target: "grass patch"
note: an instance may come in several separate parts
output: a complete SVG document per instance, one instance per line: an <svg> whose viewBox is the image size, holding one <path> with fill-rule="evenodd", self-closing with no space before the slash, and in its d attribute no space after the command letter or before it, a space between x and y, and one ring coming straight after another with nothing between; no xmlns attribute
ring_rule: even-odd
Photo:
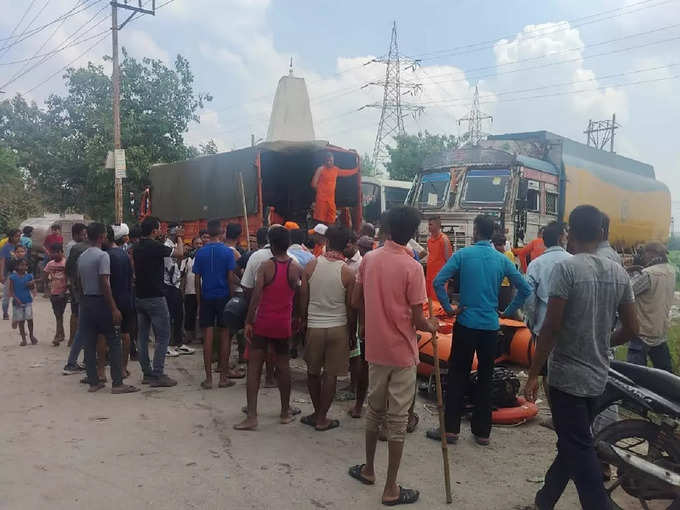
<svg viewBox="0 0 680 510"><path fill-rule="evenodd" d="M673 362L674 373L678 375L680 371L680 322L674 322L668 332L668 344ZM624 361L626 360L627 352L628 348L626 344L617 348L615 354L616 359ZM651 362L647 364L651 367Z"/></svg>

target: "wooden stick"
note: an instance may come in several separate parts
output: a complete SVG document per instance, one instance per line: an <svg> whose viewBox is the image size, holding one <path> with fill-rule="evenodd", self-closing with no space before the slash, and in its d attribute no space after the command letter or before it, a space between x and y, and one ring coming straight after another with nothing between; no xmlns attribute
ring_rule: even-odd
<svg viewBox="0 0 680 510"><path fill-rule="evenodd" d="M448 447L445 424L440 369L440 365L438 355L438 350L437 333L435 332L432 336L435 382L437 398L437 407L438 411L443 461L446 498L447 505L452 503L450 473L450 469L448 457ZM432 300L428 299L429 318L433 318L433 311Z"/></svg>
<svg viewBox="0 0 680 510"><path fill-rule="evenodd" d="M246 235L247 245L247 249L250 250L250 238L249 225L247 211L245 193L244 187L243 176L242 172L239 172L239 179L240 189L242 201L242 205L244 220Z"/></svg>

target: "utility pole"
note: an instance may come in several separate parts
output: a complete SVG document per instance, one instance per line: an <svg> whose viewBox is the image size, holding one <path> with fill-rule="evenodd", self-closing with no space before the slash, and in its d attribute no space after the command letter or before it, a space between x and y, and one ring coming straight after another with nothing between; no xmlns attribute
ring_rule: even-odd
<svg viewBox="0 0 680 510"><path fill-rule="evenodd" d="M123 221L123 180L126 170L125 153L121 146L120 105L120 73L118 49L118 33L137 13L155 15L155 0L151 0L151 9L142 8L142 0L137 0L137 6L127 4L129 0L124 0L125 4L111 0L112 16L112 104L114 141L114 190L115 222L120 225ZM128 18L119 26L117 7L132 11Z"/></svg>
<svg viewBox="0 0 680 510"><path fill-rule="evenodd" d="M413 70L419 65L419 61L405 57L400 56L398 47L396 22L393 22L389 49L387 56L374 59L367 63L381 63L386 65L386 72L384 81L366 83L362 88L371 85L383 86L383 102L364 105L361 109L368 108L381 108L381 115L375 141L373 153L373 161L376 167L387 158L386 145L392 137L405 134L404 122L405 112L415 115L420 114L424 110L423 106L402 102L402 95L409 93L415 96L422 88L422 84L405 82L401 80L401 67Z"/></svg>
<svg viewBox="0 0 680 510"><path fill-rule="evenodd" d="M616 114L614 113L611 120L607 120L597 121L589 120L588 127L584 132L587 136L587 145L602 150L609 144L609 148L610 152L614 153L614 146L615 130L621 127L616 121Z"/></svg>
<svg viewBox="0 0 680 510"><path fill-rule="evenodd" d="M120 75L118 49L118 30L117 9L116 2L111 2L112 14L112 62L113 66L112 73L112 90L113 96L112 100L114 140L114 154L118 155L121 148L120 113ZM122 190L122 182L123 178L118 167L120 163L116 163L114 171L114 189L115 221L119 226L123 221Z"/></svg>
<svg viewBox="0 0 680 510"><path fill-rule="evenodd" d="M467 116L458 120L458 124L460 125L464 122L468 122L468 130L465 136L467 143L474 145L478 145L481 140L486 136L482 130L482 122L486 120L493 122L493 117L480 111L478 85L476 83L472 107Z"/></svg>

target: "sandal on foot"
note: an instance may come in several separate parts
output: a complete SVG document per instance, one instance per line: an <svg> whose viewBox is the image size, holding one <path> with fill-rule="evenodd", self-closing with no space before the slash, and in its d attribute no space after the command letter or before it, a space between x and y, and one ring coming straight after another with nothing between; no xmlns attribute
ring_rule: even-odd
<svg viewBox="0 0 680 510"><path fill-rule="evenodd" d="M212 389L213 387L213 383L210 381L205 380L200 384L201 388L208 390Z"/></svg>
<svg viewBox="0 0 680 510"><path fill-rule="evenodd" d="M383 500L382 504L386 506L394 506L404 504L410 504L414 503L418 500L419 496L419 491L412 489L406 489L400 486L399 487L399 495L397 499L387 501Z"/></svg>
<svg viewBox="0 0 680 510"><path fill-rule="evenodd" d="M367 479L362 473L363 468L366 464L359 464L361 465L356 465L349 468L348 472L351 477L357 480L366 485L374 485L376 481Z"/></svg>
<svg viewBox="0 0 680 510"><path fill-rule="evenodd" d="M308 415L301 418L300 421L301 423L312 427L316 427L316 420L315 415L311 414L313 415Z"/></svg>
<svg viewBox="0 0 680 510"><path fill-rule="evenodd" d="M90 385L88 389L88 392L92 392L93 393L98 391L101 389L105 388L105 384L101 383L99 383L95 385Z"/></svg>
<svg viewBox="0 0 680 510"><path fill-rule="evenodd" d="M233 380L229 379L228 380L219 382L218 385L219 388L225 388L233 386L236 384Z"/></svg>
<svg viewBox="0 0 680 510"><path fill-rule="evenodd" d="M426 437L433 440L437 441L441 441L441 432L439 428L434 428L426 431ZM459 435L454 433L448 433L447 431L446 436L447 444L453 444L457 443Z"/></svg>
<svg viewBox="0 0 680 510"><path fill-rule="evenodd" d="M339 428L340 424L339 420L335 419L332 419L326 427L320 428L319 429L318 424L315 428L316 431L328 431L332 429Z"/></svg>
<svg viewBox="0 0 680 510"><path fill-rule="evenodd" d="M112 387L111 393L114 394L123 394L132 393L140 391L140 389L134 386L122 384L122 385Z"/></svg>

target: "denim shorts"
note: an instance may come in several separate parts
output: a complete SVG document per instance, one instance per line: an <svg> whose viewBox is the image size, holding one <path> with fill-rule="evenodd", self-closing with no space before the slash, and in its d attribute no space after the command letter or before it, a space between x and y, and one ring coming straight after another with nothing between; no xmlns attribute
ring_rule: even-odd
<svg viewBox="0 0 680 510"><path fill-rule="evenodd" d="M20 305L13 303L13 309L12 322L20 322L33 319L32 308L32 303L28 303Z"/></svg>

